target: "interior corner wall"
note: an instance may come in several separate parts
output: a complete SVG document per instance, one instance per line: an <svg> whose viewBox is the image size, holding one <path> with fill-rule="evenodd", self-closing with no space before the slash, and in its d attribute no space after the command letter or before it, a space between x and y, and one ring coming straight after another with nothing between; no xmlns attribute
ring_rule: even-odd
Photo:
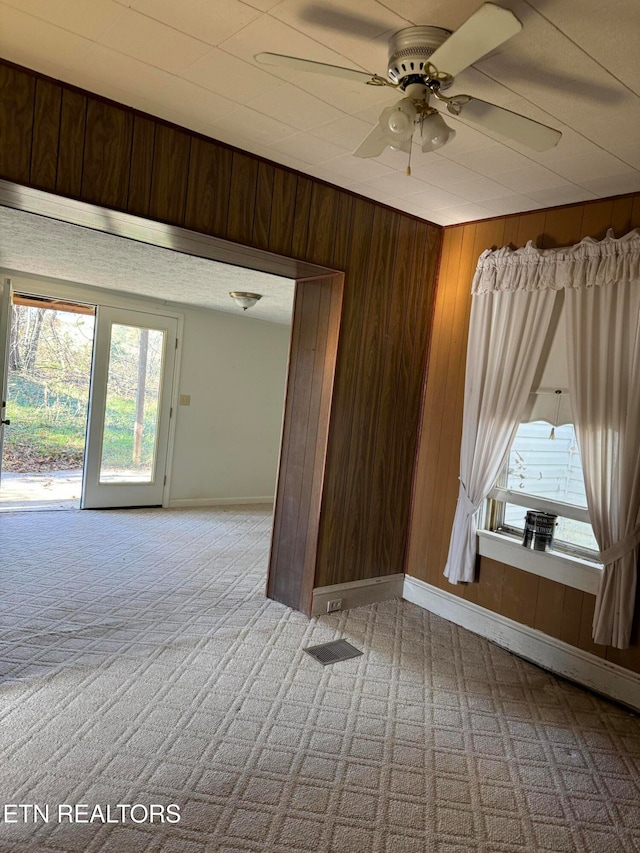
<svg viewBox="0 0 640 853"><path fill-rule="evenodd" d="M175 439L170 485L170 505L199 505L235 501L274 500L283 412L290 333L290 325L264 322L246 316L181 306L184 322L179 383L179 393L190 397L189 405L177 405Z"/></svg>
<svg viewBox="0 0 640 853"><path fill-rule="evenodd" d="M414 485L414 496L406 574L598 656L635 672L640 672L640 618L636 619L631 647L625 651L596 645L590 639L595 600L593 595L482 557L476 583L450 585L443 575L457 498L467 340L471 300L471 283L479 255L485 250L503 246L522 247L531 239L540 249L571 245L588 236L601 240L611 227L617 237L640 225L640 193L445 228L438 284Z"/></svg>
<svg viewBox="0 0 640 853"><path fill-rule="evenodd" d="M314 587L402 573L405 561L412 483L424 372L431 328L436 269L442 241L443 228L383 206L135 110L0 60L0 179L185 228L345 273L326 457L316 463L323 466Z"/></svg>

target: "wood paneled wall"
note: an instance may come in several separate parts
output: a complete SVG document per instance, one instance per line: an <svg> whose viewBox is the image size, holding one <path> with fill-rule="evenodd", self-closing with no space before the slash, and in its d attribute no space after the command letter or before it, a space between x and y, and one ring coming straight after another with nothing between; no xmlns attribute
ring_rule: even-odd
<svg viewBox="0 0 640 853"><path fill-rule="evenodd" d="M423 377L430 330L435 277L442 229L138 112L0 61L0 178L88 202L165 222L345 272L342 311L319 523L315 587L404 571L410 498Z"/></svg>
<svg viewBox="0 0 640 853"><path fill-rule="evenodd" d="M588 236L601 240L611 227L617 237L640 225L640 194L445 228L417 463L407 568L407 574L616 663L634 671L640 671L640 625L636 624L632 648L622 651L595 645L590 639L595 596L482 557L476 583L450 585L443 575L457 499L465 366L473 273L481 251L502 246L521 247L532 239L540 249L571 245Z"/></svg>
<svg viewBox="0 0 640 853"><path fill-rule="evenodd" d="M343 292L343 274L299 282L295 294L282 441L271 547L270 570L267 585L268 596L303 612L311 613L316 564L320 514L324 480L326 452Z"/></svg>

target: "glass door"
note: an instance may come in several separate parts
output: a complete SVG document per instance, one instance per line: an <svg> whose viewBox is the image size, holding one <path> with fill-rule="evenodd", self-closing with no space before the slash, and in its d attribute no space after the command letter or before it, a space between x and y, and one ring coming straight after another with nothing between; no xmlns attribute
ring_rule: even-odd
<svg viewBox="0 0 640 853"><path fill-rule="evenodd" d="M2 471L2 462L5 425L9 425L9 421L6 417L6 404L8 388L9 346L11 327L12 288L10 278L5 278L0 284L0 405L0 478Z"/></svg>
<svg viewBox="0 0 640 853"><path fill-rule="evenodd" d="M99 306L97 315L88 428L84 472L82 509L162 505L166 473L171 404L171 395L177 336L177 319L158 315Z"/></svg>

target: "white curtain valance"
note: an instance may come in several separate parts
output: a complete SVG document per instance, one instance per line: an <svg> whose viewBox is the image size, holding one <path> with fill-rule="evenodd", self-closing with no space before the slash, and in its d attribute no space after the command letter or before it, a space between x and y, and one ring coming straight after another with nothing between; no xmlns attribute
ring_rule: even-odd
<svg viewBox="0 0 640 853"><path fill-rule="evenodd" d="M640 228L616 239L611 228L601 242L588 237L574 246L557 249L537 249L531 240L522 248L514 250L507 247L483 252L479 259L472 286L472 293L477 294L504 291L558 290L564 288L581 288L621 282L640 281Z"/></svg>

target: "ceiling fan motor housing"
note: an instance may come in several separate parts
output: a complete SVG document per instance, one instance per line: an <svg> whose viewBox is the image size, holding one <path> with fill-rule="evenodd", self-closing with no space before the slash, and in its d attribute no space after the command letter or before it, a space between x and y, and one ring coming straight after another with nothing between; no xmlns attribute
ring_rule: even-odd
<svg viewBox="0 0 640 853"><path fill-rule="evenodd" d="M413 26L401 30L392 35L389 42L389 54L387 74L391 82L404 88L412 82L424 82L424 78L428 75L427 67L431 55L445 42L452 32L443 28L428 26ZM452 85L453 77L441 81L440 88L445 89Z"/></svg>

